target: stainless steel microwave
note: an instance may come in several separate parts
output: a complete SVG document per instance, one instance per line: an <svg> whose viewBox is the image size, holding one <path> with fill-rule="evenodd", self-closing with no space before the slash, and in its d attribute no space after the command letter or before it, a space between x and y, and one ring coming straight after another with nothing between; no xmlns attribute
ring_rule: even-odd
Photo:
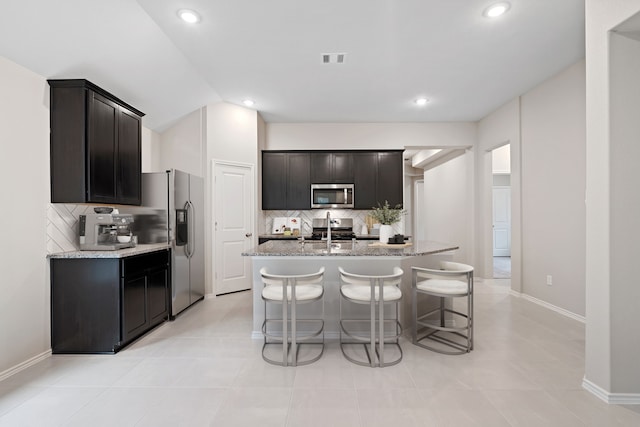
<svg viewBox="0 0 640 427"><path fill-rule="evenodd" d="M312 209L323 208L354 208L354 184L311 184L311 205Z"/></svg>

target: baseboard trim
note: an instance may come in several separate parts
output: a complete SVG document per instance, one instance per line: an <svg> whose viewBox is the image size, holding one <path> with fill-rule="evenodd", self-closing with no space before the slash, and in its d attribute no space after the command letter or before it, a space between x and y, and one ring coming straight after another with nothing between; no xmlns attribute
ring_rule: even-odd
<svg viewBox="0 0 640 427"><path fill-rule="evenodd" d="M584 324L586 324L586 318L583 316L572 312L539 299L523 293L512 290L510 290L510 295L521 298L546 308Z"/></svg>
<svg viewBox="0 0 640 427"><path fill-rule="evenodd" d="M582 387L586 390L606 403L610 404L627 405L640 405L640 393L611 393L583 377Z"/></svg>
<svg viewBox="0 0 640 427"><path fill-rule="evenodd" d="M30 367L51 356L52 353L50 349L25 361L0 373L0 382Z"/></svg>

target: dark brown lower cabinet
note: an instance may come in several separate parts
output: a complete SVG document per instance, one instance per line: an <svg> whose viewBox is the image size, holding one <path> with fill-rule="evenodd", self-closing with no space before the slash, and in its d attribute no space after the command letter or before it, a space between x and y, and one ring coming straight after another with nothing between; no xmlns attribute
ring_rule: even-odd
<svg viewBox="0 0 640 427"><path fill-rule="evenodd" d="M169 310L169 250L163 250L124 258L51 259L51 340L53 353L115 353L129 343L168 318Z"/></svg>

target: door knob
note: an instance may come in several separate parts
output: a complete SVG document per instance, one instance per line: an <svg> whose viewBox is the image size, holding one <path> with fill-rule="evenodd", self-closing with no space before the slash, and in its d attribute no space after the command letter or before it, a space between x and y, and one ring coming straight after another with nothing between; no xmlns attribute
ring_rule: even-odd
<svg viewBox="0 0 640 427"><path fill-rule="evenodd" d="M252 233L246 233L245 236L247 237L251 237L252 235Z"/></svg>

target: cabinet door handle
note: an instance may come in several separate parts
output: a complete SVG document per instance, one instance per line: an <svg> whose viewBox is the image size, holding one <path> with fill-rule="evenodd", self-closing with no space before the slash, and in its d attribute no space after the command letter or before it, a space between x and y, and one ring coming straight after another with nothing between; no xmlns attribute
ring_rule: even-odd
<svg viewBox="0 0 640 427"><path fill-rule="evenodd" d="M251 237L252 235L252 233L248 232L250 233L246 233L245 236L247 237Z"/></svg>

